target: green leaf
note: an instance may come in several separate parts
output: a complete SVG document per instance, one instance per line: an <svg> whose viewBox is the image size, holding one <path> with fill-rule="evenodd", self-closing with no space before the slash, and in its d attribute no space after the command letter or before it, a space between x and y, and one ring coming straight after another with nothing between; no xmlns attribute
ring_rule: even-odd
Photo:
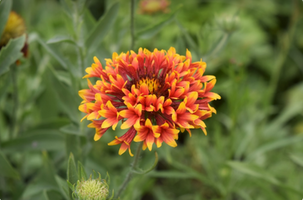
<svg viewBox="0 0 303 200"><path fill-rule="evenodd" d="M47 194L47 191L45 190L43 190L43 199L41 200L49 200L49 198Z"/></svg>
<svg viewBox="0 0 303 200"><path fill-rule="evenodd" d="M67 181L63 179L57 175L55 175L55 179L60 189L61 193L65 198L66 199L68 199L69 192L68 185Z"/></svg>
<svg viewBox="0 0 303 200"><path fill-rule="evenodd" d="M296 155L291 155L288 157L290 157L292 161L302 167L303 167L303 158Z"/></svg>
<svg viewBox="0 0 303 200"><path fill-rule="evenodd" d="M38 35L35 35L35 39L40 43L42 47L44 47L47 52L53 56L53 58L55 58L60 64L64 69L68 69L68 65L67 61L63 58L61 54L57 53L57 51L53 49L50 45L46 44Z"/></svg>
<svg viewBox="0 0 303 200"><path fill-rule="evenodd" d="M188 32L176 18L176 22L179 28L184 36L184 37L190 48L191 49L193 50L198 57L200 57L200 51L198 46L194 40L190 35Z"/></svg>
<svg viewBox="0 0 303 200"><path fill-rule="evenodd" d="M136 169L132 172L139 174L146 174L153 170L157 166L158 162L158 154L159 153L155 152L155 162L154 163L149 169L145 170L140 169Z"/></svg>
<svg viewBox="0 0 303 200"><path fill-rule="evenodd" d="M60 128L60 132L61 131L68 134L78 135L82 136L84 135L80 132L79 127L72 123L67 125L66 125Z"/></svg>
<svg viewBox="0 0 303 200"><path fill-rule="evenodd" d="M280 184L279 181L265 170L261 168L260 167L249 163L245 163L236 161L230 161L226 163L232 168L245 174L261 179L265 180L271 183L276 185Z"/></svg>
<svg viewBox="0 0 303 200"><path fill-rule="evenodd" d="M214 44L212 48L207 54L207 55L204 56L204 60L208 60L207 59L217 55L226 45L229 39L231 34L229 33L224 33L218 41Z"/></svg>
<svg viewBox="0 0 303 200"><path fill-rule="evenodd" d="M87 180L87 176L83 166L81 162L79 160L78 163L78 176L79 180L84 180L82 179Z"/></svg>
<svg viewBox="0 0 303 200"><path fill-rule="evenodd" d="M177 10L172 14L167 18L167 19L160 22L150 27L140 31L137 34L138 37L142 39L149 39L151 38L161 31L162 27L163 28L172 22L175 18L175 17Z"/></svg>
<svg viewBox="0 0 303 200"><path fill-rule="evenodd" d="M72 153L70 153L69 160L68 159L67 176L67 182L69 186L70 189L68 190L69 192L69 199L73 199L72 195L74 191L73 192L71 188L74 188L74 184L75 186L78 180L77 171L74 157Z"/></svg>
<svg viewBox="0 0 303 200"><path fill-rule="evenodd" d="M23 199L34 199L33 197L44 191L56 191L60 193L61 192L58 184L57 183L55 170L51 160L50 160L46 151L42 151L43 164L41 168L38 173L35 174L35 176L32 181L28 184L27 184L25 189L22 195ZM45 195L43 198L39 198L41 199L45 198Z"/></svg>
<svg viewBox="0 0 303 200"><path fill-rule="evenodd" d="M119 3L116 3L112 5L112 6L102 17L97 23L93 30L90 33L86 39L85 42L86 47L91 51L93 51L101 41L111 29L117 17L119 9Z"/></svg>
<svg viewBox="0 0 303 200"><path fill-rule="evenodd" d="M55 130L37 130L30 134L24 134L24 135L12 140L10 140L1 144L1 148L3 152L15 152L20 151L18 152L27 151L39 151L43 150L52 151L58 151L65 148L64 143L64 135L61 133Z"/></svg>
<svg viewBox="0 0 303 200"><path fill-rule="evenodd" d="M301 136L295 136L297 137L284 138L264 144L258 148L253 152L249 155L249 159L251 159L257 156L266 152L275 150L276 149L281 148L286 146L291 145L295 143L300 142L303 140L303 137Z"/></svg>
<svg viewBox="0 0 303 200"><path fill-rule="evenodd" d="M15 39L11 39L7 45L1 49L0 54L0 75L1 75L8 71L11 64L12 64L18 60L23 54L22 55L21 49L23 48L25 41L25 35L22 36Z"/></svg>
<svg viewBox="0 0 303 200"><path fill-rule="evenodd" d="M171 178L182 179L195 178L190 174L189 174L182 172L174 170L168 170L170 171L166 170L168 171L155 171L148 174L148 176L164 178Z"/></svg>
<svg viewBox="0 0 303 200"><path fill-rule="evenodd" d="M0 176L15 178L19 179L19 175L17 171L12 167L8 161L5 156L2 152L1 150L0 153Z"/></svg>
<svg viewBox="0 0 303 200"><path fill-rule="evenodd" d="M5 1L0 1L0 39L2 34L8 19L9 14L11 10L12 4L12 0L3 0Z"/></svg>
<svg viewBox="0 0 303 200"><path fill-rule="evenodd" d="M76 162L78 161L82 161L82 149L79 147L81 146L80 141L80 137L75 135L66 134L65 136L66 140L65 142L66 146L66 155L70 155L68 154L72 153L74 158Z"/></svg>
<svg viewBox="0 0 303 200"><path fill-rule="evenodd" d="M74 157L72 153L71 152L69 158L68 162L67 175L67 180L72 184L76 184L78 179L76 166Z"/></svg>
<svg viewBox="0 0 303 200"><path fill-rule="evenodd" d="M67 42L72 44L76 44L76 43L71 37L62 35L57 35L59 36L55 36L47 41L46 43L49 44L53 44L63 42Z"/></svg>

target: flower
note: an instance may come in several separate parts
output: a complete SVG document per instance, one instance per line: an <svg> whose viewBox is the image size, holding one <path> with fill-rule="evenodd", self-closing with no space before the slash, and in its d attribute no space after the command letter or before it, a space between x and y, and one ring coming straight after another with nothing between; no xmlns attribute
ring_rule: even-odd
<svg viewBox="0 0 303 200"><path fill-rule="evenodd" d="M140 11L141 13L152 14L160 11L164 12L168 12L168 7L170 3L168 0L141 0L140 3Z"/></svg>
<svg viewBox="0 0 303 200"><path fill-rule="evenodd" d="M78 109L86 114L82 120L86 118L92 122L88 127L95 128L96 131L94 139L98 141L110 126L115 130L119 122L122 121L121 129L128 129L124 135L117 137L108 145L115 145L120 144L119 156L128 149L131 156L132 155L130 147L132 141L139 142L143 141L143 151L147 148L151 150L154 143L160 148L163 142L173 147L177 147L178 134L187 130L191 136L190 129L201 128L206 135L206 126L203 120L210 117L217 111L208 103L221 97L218 94L211 92L217 80L214 76L203 75L206 68L206 63L201 60L193 63L191 54L187 49L186 56L182 56L176 53L175 49L171 47L168 51L160 50L155 49L153 52L140 48L136 54L134 51L119 54L113 52L112 59L106 59L106 65L104 69L98 59L94 56L94 63L86 69L87 74L82 78L87 78L89 89L84 89L79 91L79 95L83 100ZM97 77L98 79L94 85L88 80L92 77Z"/></svg>
<svg viewBox="0 0 303 200"><path fill-rule="evenodd" d="M10 39L13 39L21 36L26 33L26 29L25 24L22 18L16 12L12 11L11 11L9 15L8 20L6 24L3 32L0 39L0 50L5 46L7 45ZM26 41L22 50L21 50L25 58L28 54L28 45Z"/></svg>

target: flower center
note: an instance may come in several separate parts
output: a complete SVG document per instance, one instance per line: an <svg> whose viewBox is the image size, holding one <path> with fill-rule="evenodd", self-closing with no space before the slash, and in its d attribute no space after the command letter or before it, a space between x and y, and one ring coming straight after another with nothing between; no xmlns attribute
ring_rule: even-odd
<svg viewBox="0 0 303 200"><path fill-rule="evenodd" d="M144 82L147 86L149 91L149 93L153 94L157 92L157 91L160 86L159 80L158 79L154 79L154 78L151 79L147 77L145 78L140 79L140 81L136 83L137 88L141 88L140 87Z"/></svg>

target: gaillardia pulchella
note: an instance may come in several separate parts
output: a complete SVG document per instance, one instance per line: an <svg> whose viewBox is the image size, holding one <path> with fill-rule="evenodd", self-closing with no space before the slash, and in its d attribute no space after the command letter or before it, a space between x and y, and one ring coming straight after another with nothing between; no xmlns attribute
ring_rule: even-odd
<svg viewBox="0 0 303 200"><path fill-rule="evenodd" d="M21 36L26 33L26 29L25 24L23 18L13 11L11 11L8 17L3 33L1 34L0 41L0 50L8 44L10 40ZM23 52L24 57L27 57L28 53L28 45L26 41L21 51Z"/></svg>
<svg viewBox="0 0 303 200"><path fill-rule="evenodd" d="M93 140L99 140L102 136L111 126L114 131L120 120L122 122L121 129L128 129L124 135L115 138L109 145L114 145L121 144L119 154L121 155L128 149L131 156L130 145L132 141L139 142L143 141L143 151L147 148L151 150L154 142L159 148L164 142L173 147L177 146L176 140L180 131L186 130L191 134L190 129L201 128L206 133L204 119L211 117L212 113L216 113L215 109L209 105L209 102L221 98L218 94L211 92L216 82L216 78L212 76L203 75L206 67L206 63L201 61L197 62L192 62L191 54L187 49L186 56L182 56L176 53L175 49L171 47L168 51L155 49L153 52L140 48L137 54L133 51L119 54L113 52L112 59L106 59L106 65L104 70L99 60L95 57L92 66L86 69L87 74L82 78L97 77L98 79L94 85L88 80L89 89L80 90L79 94L83 100L78 109L87 114L82 120L86 118L92 122L88 127L97 129Z"/></svg>

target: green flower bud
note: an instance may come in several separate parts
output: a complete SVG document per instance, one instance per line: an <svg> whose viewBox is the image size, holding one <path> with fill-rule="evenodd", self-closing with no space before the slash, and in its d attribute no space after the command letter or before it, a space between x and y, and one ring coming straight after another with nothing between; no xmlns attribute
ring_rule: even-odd
<svg viewBox="0 0 303 200"><path fill-rule="evenodd" d="M229 14L225 14L219 17L216 17L216 22L219 27L224 31L230 33L236 31L239 27L239 18L237 16L227 15Z"/></svg>
<svg viewBox="0 0 303 200"><path fill-rule="evenodd" d="M84 180L80 181L78 180L75 192L74 194L78 200L106 200L106 199L109 194L108 186L107 183L102 181L101 178L97 179L92 179L91 176L88 180Z"/></svg>

